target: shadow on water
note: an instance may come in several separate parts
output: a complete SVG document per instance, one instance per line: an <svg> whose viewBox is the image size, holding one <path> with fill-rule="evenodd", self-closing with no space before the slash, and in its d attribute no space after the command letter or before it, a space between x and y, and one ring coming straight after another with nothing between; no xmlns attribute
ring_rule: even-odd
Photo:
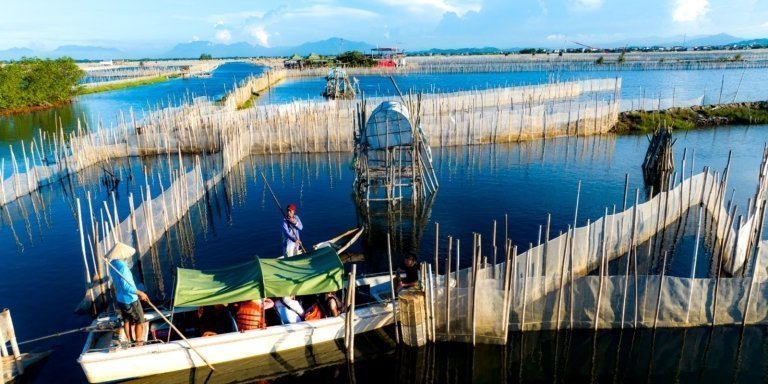
<svg viewBox="0 0 768 384"><path fill-rule="evenodd" d="M325 343L309 349L294 350L264 357L217 365L217 371L212 372L205 368L137 380L131 383L191 383L260 382L283 383L316 382L364 383L373 382L412 383L469 383L541 382L564 383L582 382L599 383L611 382L632 383L677 382L682 383L715 382L752 383L766 381L768 330L764 327L719 327L709 328L608 331L580 331L511 333L508 346L477 345L445 343L416 348L395 345L390 329L358 336L355 343L357 358L354 365L347 365L342 343Z"/></svg>

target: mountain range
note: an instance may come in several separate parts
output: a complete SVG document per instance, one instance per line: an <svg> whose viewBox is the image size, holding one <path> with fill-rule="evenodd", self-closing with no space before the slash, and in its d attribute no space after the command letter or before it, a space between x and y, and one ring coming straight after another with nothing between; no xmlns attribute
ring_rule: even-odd
<svg viewBox="0 0 768 384"><path fill-rule="evenodd" d="M306 56L312 53L323 55L333 55L352 50L367 52L377 46L366 42L353 41L335 37L320 41L310 42L295 46L275 47L266 47L243 42L228 44L216 43L208 41L196 41L178 44L165 52L129 52L109 47L70 45L61 46L52 51L39 51L22 47L0 50L0 60L16 60L22 57L33 57L53 58L68 56L78 60L101 60L155 58L159 59L182 58L199 58L201 54L209 54L214 58L237 57L253 57L264 56L283 57L295 54ZM747 40L726 34L698 36L688 38L684 35L637 38L600 45L601 48L617 48L627 46L718 46L734 44L744 45L755 44L768 45L768 39L759 39ZM497 53L515 51L525 47L499 49L495 47L476 48L432 49L418 51L418 53L449 54ZM574 48L581 44L574 42L569 42L564 45L541 48Z"/></svg>

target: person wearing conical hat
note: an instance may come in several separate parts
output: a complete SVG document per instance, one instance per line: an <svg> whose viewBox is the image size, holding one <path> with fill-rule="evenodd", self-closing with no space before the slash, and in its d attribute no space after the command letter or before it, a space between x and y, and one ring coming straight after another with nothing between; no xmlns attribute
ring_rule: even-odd
<svg viewBox="0 0 768 384"><path fill-rule="evenodd" d="M144 315L142 307L139 301L148 301L148 296L143 292L138 290L133 278L132 272L124 260L130 257L135 253L135 249L121 242L117 242L107 256L112 267L108 270L116 293L116 299L119 311L123 319L125 335L129 342L135 345L143 345L143 340L141 340L144 330Z"/></svg>

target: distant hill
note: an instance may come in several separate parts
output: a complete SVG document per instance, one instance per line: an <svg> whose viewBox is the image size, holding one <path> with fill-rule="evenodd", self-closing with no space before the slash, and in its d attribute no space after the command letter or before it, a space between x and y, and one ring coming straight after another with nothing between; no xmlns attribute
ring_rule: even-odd
<svg viewBox="0 0 768 384"><path fill-rule="evenodd" d="M161 56L167 58L197 58L203 53L211 54L214 58L232 57L275 56L289 56L295 53L304 56L314 53L322 55L334 55L348 51L355 50L366 52L376 47L368 43L352 41L339 38L331 38L325 40L305 43L297 46L285 47L275 47L269 48L244 42L229 44L222 44L205 41L201 41L179 44Z"/></svg>
<svg viewBox="0 0 768 384"><path fill-rule="evenodd" d="M684 45L688 47L703 46L720 46L738 43L744 40L744 39L736 37L723 33L715 35L700 37L693 38L686 41Z"/></svg>
<svg viewBox="0 0 768 384"><path fill-rule="evenodd" d="M107 60L123 58L126 56L126 53L117 49L94 46L64 45L66 46L61 46L50 52L43 53L42 57L56 58L64 56L71 57L76 60Z"/></svg>
<svg viewBox="0 0 768 384"><path fill-rule="evenodd" d="M293 47L274 48L278 56L288 56L295 53L304 56L314 53L322 55L337 55L349 51L355 51L368 52L377 46L364 42L352 41L339 38L332 38L324 40L306 43Z"/></svg>
<svg viewBox="0 0 768 384"><path fill-rule="evenodd" d="M0 60L17 60L23 57L31 57L35 54L33 50L26 48L11 48L6 50L0 50Z"/></svg>
<svg viewBox="0 0 768 384"><path fill-rule="evenodd" d="M242 57L263 56L267 52L268 48L258 46L254 46L245 42L240 42L232 44L220 44L207 41L196 41L194 42L178 44L169 51L159 56L162 58L199 58L201 54L209 54L216 58L227 57Z"/></svg>

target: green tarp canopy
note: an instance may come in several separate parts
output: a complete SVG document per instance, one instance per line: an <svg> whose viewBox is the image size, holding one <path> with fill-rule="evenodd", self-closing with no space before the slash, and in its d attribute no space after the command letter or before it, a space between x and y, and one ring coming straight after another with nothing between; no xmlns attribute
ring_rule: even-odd
<svg viewBox="0 0 768 384"><path fill-rule="evenodd" d="M293 295L306 295L340 290L342 286L343 265L334 249L329 246L303 255L279 259L261 259L257 257L252 261L220 269L200 270L178 268L174 299L174 307L191 307L231 303L268 297L281 297Z"/></svg>

